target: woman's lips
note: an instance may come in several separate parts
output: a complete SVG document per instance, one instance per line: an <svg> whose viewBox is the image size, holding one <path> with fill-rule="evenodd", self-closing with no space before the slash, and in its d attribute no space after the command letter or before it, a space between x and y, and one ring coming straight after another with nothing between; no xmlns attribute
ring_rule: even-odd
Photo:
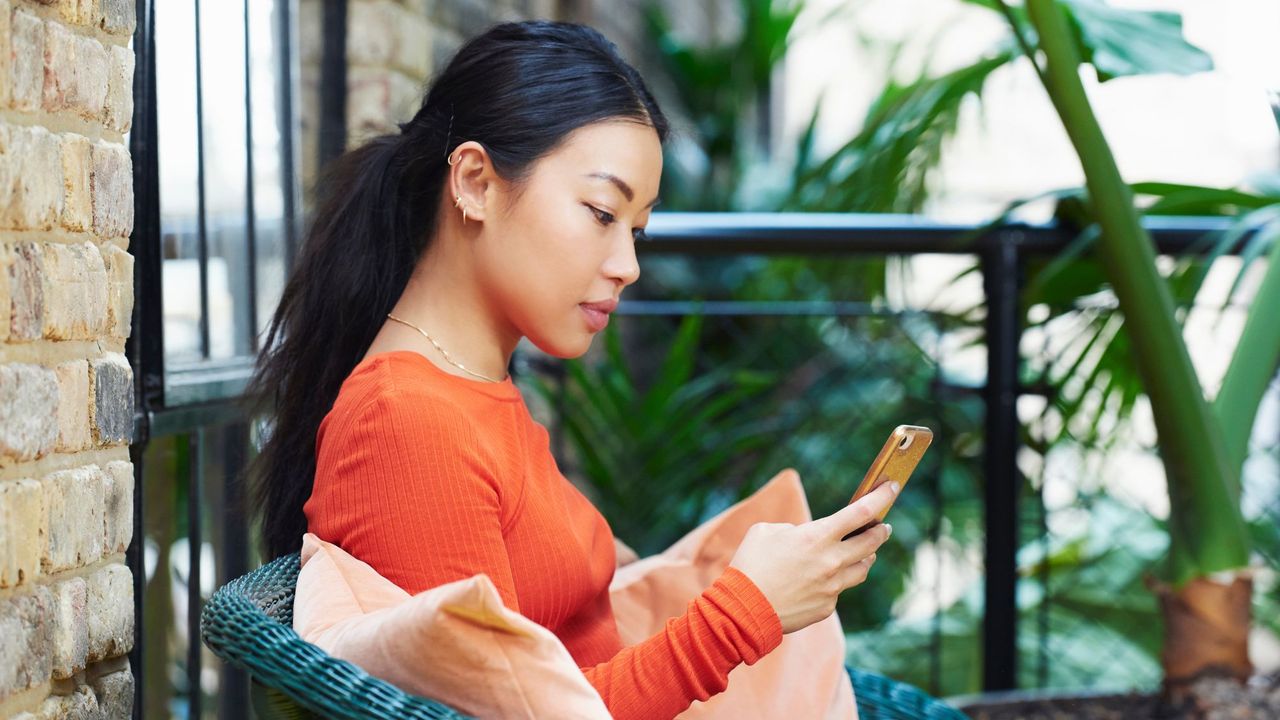
<svg viewBox="0 0 1280 720"><path fill-rule="evenodd" d="M585 316L588 327L594 332L598 332L604 329L607 325L609 321L609 313L595 307L584 304L580 304L579 306Z"/></svg>

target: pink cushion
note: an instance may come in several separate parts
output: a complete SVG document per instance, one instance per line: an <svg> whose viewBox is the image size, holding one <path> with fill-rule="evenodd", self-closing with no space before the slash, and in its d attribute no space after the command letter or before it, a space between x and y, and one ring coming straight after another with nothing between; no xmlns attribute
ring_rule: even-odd
<svg viewBox="0 0 1280 720"><path fill-rule="evenodd" d="M782 471L757 492L696 528L663 553L633 562L618 569L609 591L621 636L625 644L634 644L662 630L666 620L684 612L688 603L708 588L725 569L748 529L757 522L801 523L812 519L798 474L790 469ZM845 639L838 617L834 614L819 623L785 636L780 646L753 665L741 665L730 673L728 689L704 702L696 702L678 717L684 720L700 719L739 720L790 718L849 720L857 717L852 685L845 671Z"/></svg>
<svg viewBox="0 0 1280 720"><path fill-rule="evenodd" d="M303 639L408 692L434 699L479 718L573 718L607 720L610 716L601 699L558 638L548 630L504 606L491 580L484 574L433 588L412 596L345 551L308 533L304 538L294 611L294 628Z"/></svg>

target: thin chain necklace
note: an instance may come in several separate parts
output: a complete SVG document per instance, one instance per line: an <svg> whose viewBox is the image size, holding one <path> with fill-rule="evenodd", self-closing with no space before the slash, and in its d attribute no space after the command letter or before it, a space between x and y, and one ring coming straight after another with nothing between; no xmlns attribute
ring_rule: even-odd
<svg viewBox="0 0 1280 720"><path fill-rule="evenodd" d="M388 313L387 317L392 320L402 323L416 330L426 337L431 343L441 354L447 362L468 374L487 381L495 383L503 382L503 380L491 378L471 370L452 359L447 351L442 347L423 329L407 321Z"/></svg>

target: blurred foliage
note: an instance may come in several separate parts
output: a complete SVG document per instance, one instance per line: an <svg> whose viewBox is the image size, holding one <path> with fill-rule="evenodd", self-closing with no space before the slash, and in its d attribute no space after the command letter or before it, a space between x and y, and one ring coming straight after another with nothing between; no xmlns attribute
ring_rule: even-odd
<svg viewBox="0 0 1280 720"><path fill-rule="evenodd" d="M679 160L668 158L662 180L668 208L710 210L730 208L744 168L748 167L759 149L750 134L767 121L770 76L789 46L796 21L804 7L802 0L737 0L737 11L742 27L731 40L686 42L677 37L667 13L655 1L645 6L644 16L649 37L656 46L665 78L674 90L679 107L695 135L695 145L689 150L700 155L698 171L678 170Z"/></svg>
<svg viewBox="0 0 1280 720"><path fill-rule="evenodd" d="M742 363L723 363L707 368L696 367L703 319L698 314L683 318L654 376L644 389L638 388L614 323L603 332L604 357L599 363L564 362L564 388L544 378L535 378L535 389L558 410L557 420L573 444L579 473L590 482L595 504L609 520L615 534L643 555L661 551L702 520L731 503L725 499L736 492L724 479L734 477L751 456L782 431L764 393L777 384L777 373L753 370Z"/></svg>
<svg viewBox="0 0 1280 720"><path fill-rule="evenodd" d="M1175 12L1116 7L1103 0L1060 0L1074 31L1078 55L1096 72L1099 81L1104 82L1119 77L1158 73L1187 75L1213 69L1212 60L1205 51L1187 41L1183 33L1181 15ZM1026 50L1037 46L1036 32L1028 20L1024 7L999 0L963 0L968 3L984 7L1002 15L1016 31L1018 43Z"/></svg>
<svg viewBox="0 0 1280 720"><path fill-rule="evenodd" d="M1019 684L1024 687L1149 687L1158 681L1160 633L1155 597L1144 587L1144 576L1167 547L1168 535L1149 515L1100 493L1080 500L1079 511L1089 517L1074 533L1023 546L1018 558L1020 576L1028 580L1047 579L1048 583L1022 582L1019 597ZM981 636L983 613L982 585L975 582L937 616L906 615L876 630L848 634L847 662L923 687L932 687L937 679L937 693L944 695L971 693L982 687ZM921 652L936 646L937 652Z"/></svg>
<svg viewBox="0 0 1280 720"><path fill-rule="evenodd" d="M907 83L897 83L892 76L871 105L862 122L860 132L825 158L812 159L813 135L820 109L816 111L800 140L796 163L788 194L774 208L786 211L919 213L928 194L928 179L940 161L944 141L955 132L962 100L968 95L978 95L992 72L1008 63L1013 54L1005 50L941 75L925 75Z"/></svg>
<svg viewBox="0 0 1280 720"><path fill-rule="evenodd" d="M737 35L726 41L681 41L673 30L671 20L656 2L646 6L646 23L668 83L673 89L677 115L686 119L694 137L693 147L671 143L663 170L664 209L705 211L762 210L857 212L918 212L927 198L928 178L939 162L944 140L954 133L962 101L969 95L979 95L989 75L1016 56L1010 47L995 48L971 64L946 73L932 75L927 68L917 77L903 84L893 79L900 71L895 63L885 70L886 81L850 139L826 156L816 156L816 131L822 107L818 103L792 151L775 154L792 158L787 169L770 160L769 135L780 135L767 125L770 76L790 45L806 31L847 10L839 7L826 17L799 24L807 6L800 0L738 0L743 25Z"/></svg>

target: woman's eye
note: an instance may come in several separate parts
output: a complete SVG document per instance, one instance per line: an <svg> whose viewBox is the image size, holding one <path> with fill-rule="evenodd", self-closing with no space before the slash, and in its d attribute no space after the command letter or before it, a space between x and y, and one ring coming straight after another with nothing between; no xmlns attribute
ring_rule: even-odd
<svg viewBox="0 0 1280 720"><path fill-rule="evenodd" d="M590 205L586 205L595 215L598 222L605 226L612 224L615 220L615 216L608 212L599 209Z"/></svg>
<svg viewBox="0 0 1280 720"><path fill-rule="evenodd" d="M616 221L616 217L611 213L584 203L584 206L588 208L595 216L597 221L603 226L607 226L611 225ZM643 228L635 228L632 232L634 241L646 241L650 239Z"/></svg>

